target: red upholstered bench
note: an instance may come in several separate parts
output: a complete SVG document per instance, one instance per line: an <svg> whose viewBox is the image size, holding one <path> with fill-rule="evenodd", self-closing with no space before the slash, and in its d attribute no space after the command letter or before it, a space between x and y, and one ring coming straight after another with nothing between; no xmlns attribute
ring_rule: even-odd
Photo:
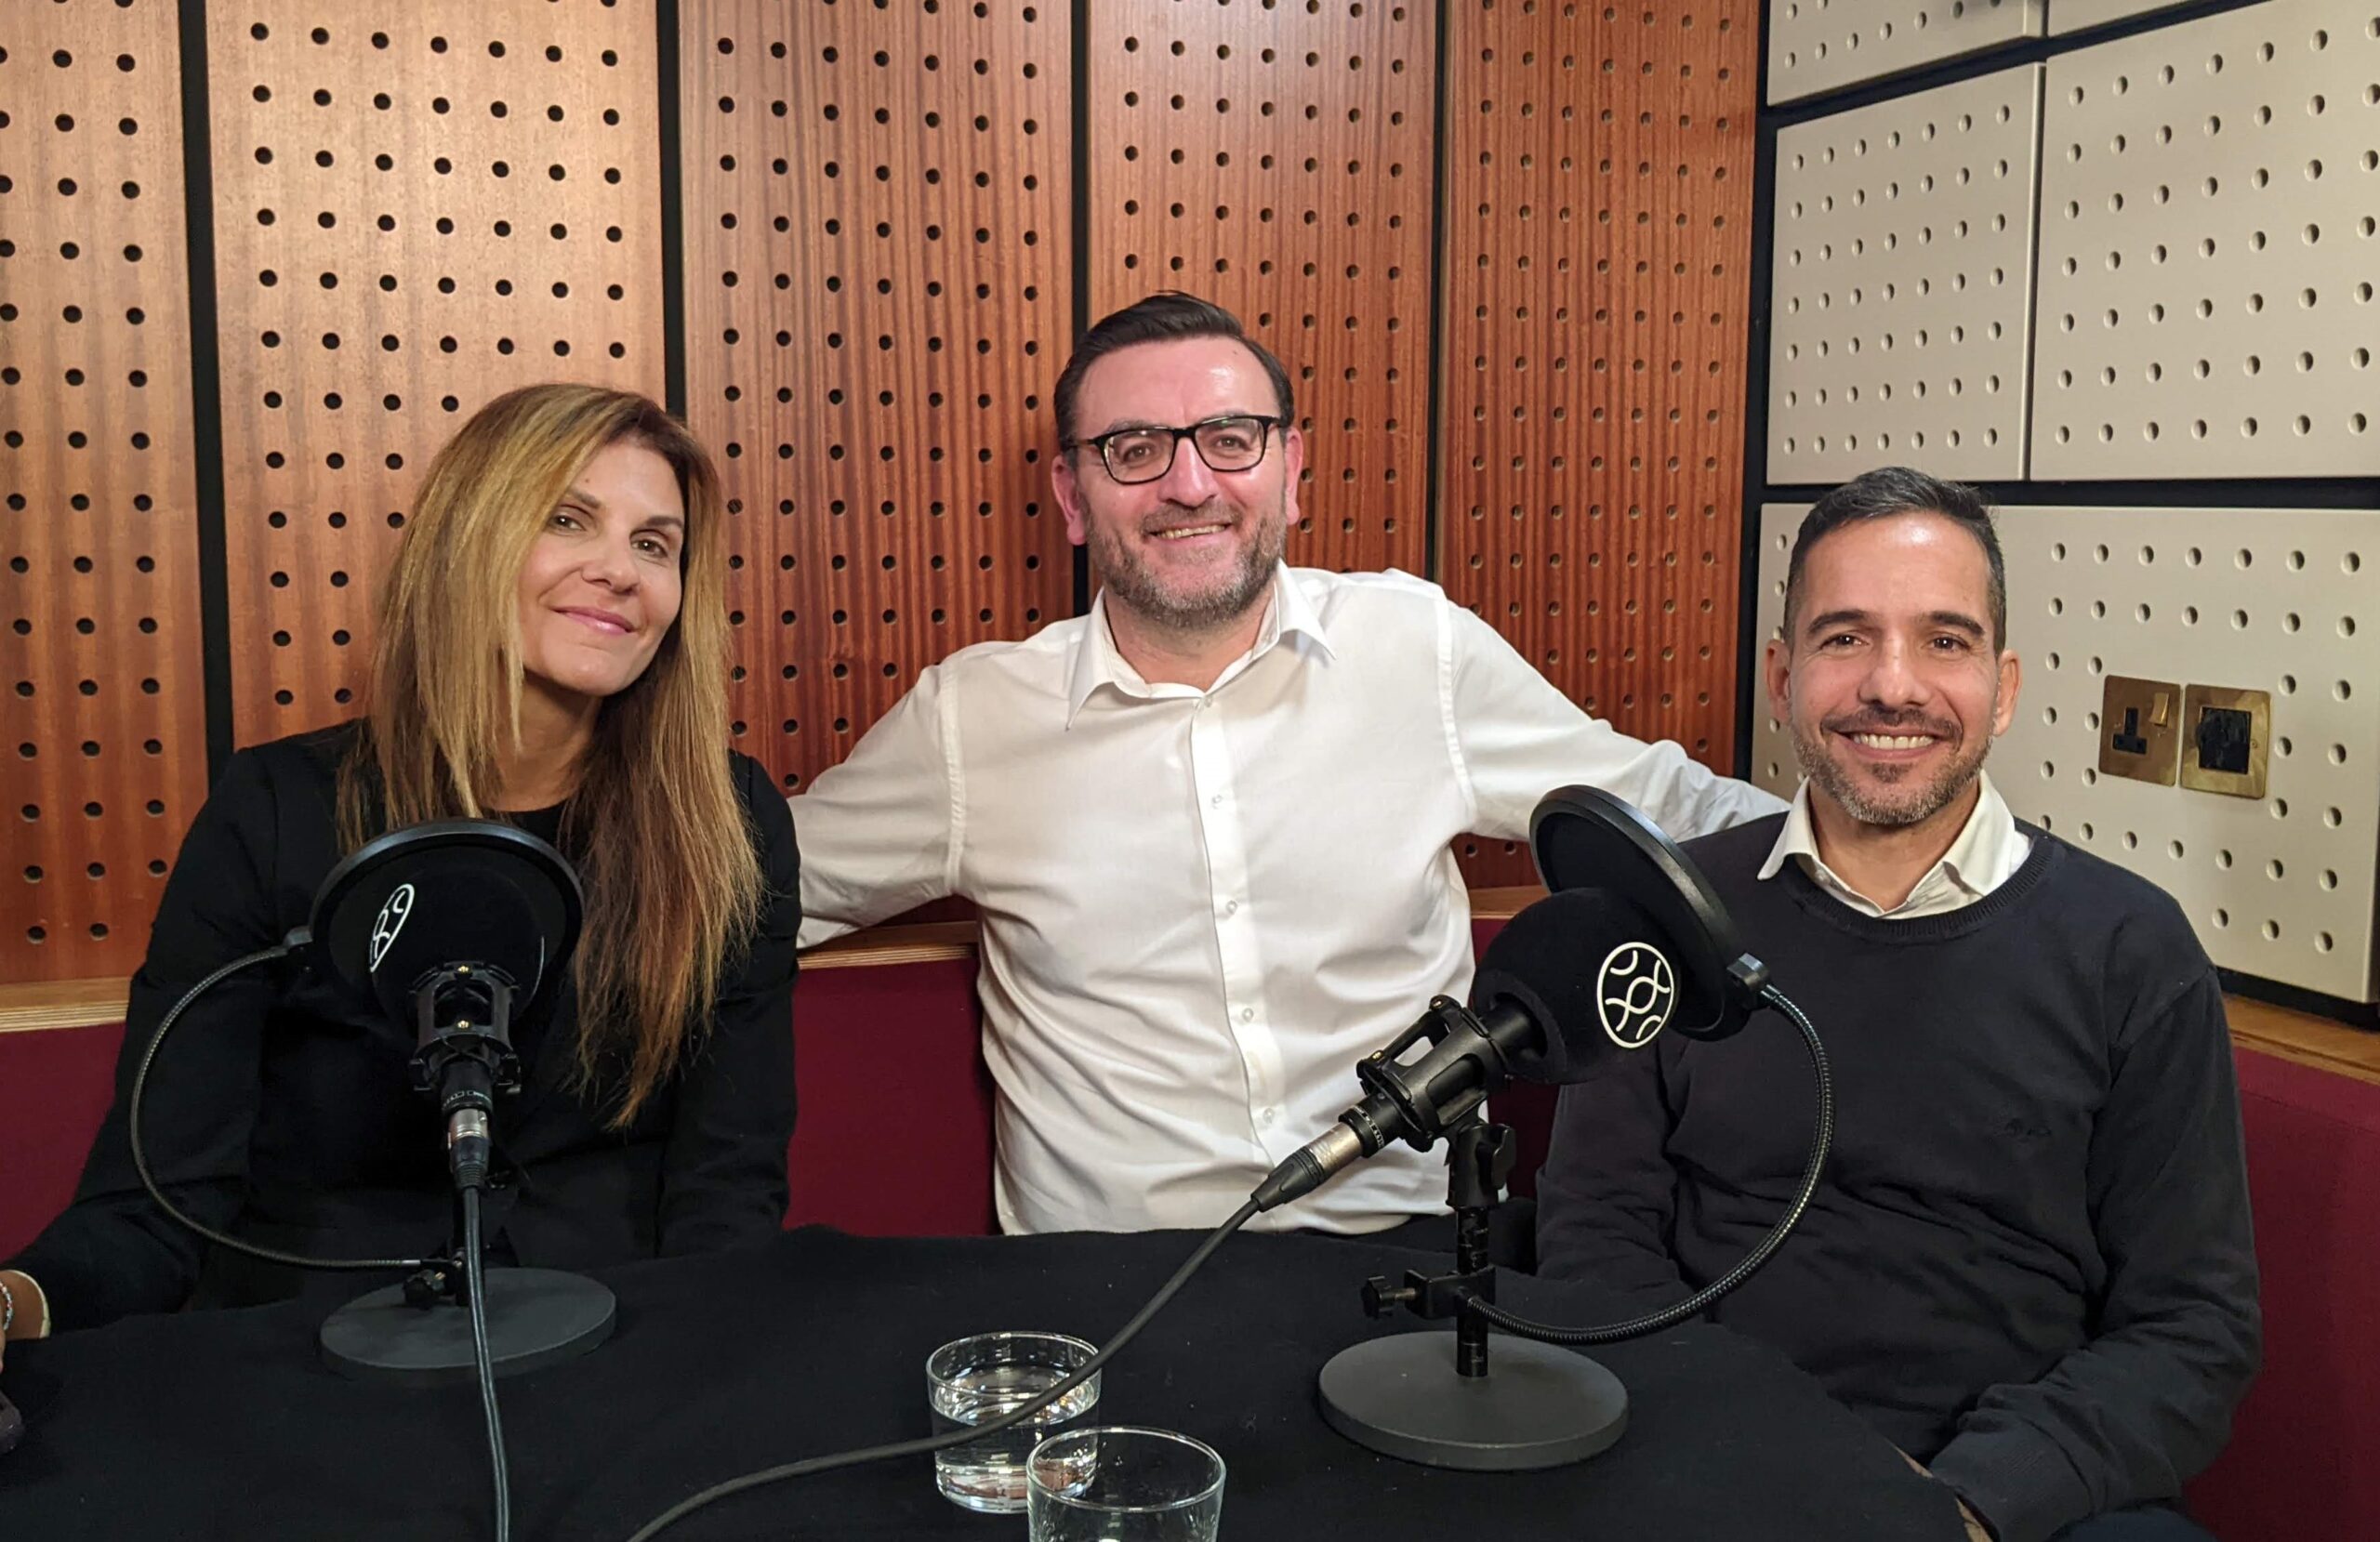
<svg viewBox="0 0 2380 1542"><path fill-rule="evenodd" d="M2189 1491L2196 1511L2225 1542L2335 1542L2373 1534L2380 1518L2380 1466L2364 1458L2380 1445L2380 1084L2243 1048L2238 1054L2264 1290L2267 1364L2241 1411L2228 1451ZM789 1154L793 1191L787 1223L824 1222L867 1234L973 1234L990 1231L991 1092L978 1049L972 956L964 947L941 947L911 962L805 969L795 1006L801 1115ZM22 1245L67 1201L89 1139L107 1105L120 1029L114 1026L0 1033L0 1256ZM1523 1193L1543 1155L1551 1097L1528 1091L1501 1100L1499 1112L1521 1129ZM2235 1003L2234 1035L2274 1012Z"/></svg>
<svg viewBox="0 0 2380 1542"><path fill-rule="evenodd" d="M2380 1534L2380 1086L2243 1048L2237 1054L2260 1270L2265 1352L2264 1367L2239 1411L2228 1448L2188 1491L2194 1513L2224 1542L2336 1542ZM2241 1008L2234 1004L2234 1032L2240 1033Z"/></svg>

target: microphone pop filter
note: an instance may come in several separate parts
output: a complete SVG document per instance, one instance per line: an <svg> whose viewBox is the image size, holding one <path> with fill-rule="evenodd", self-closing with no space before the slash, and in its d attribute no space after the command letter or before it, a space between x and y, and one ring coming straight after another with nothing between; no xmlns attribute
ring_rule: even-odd
<svg viewBox="0 0 2380 1542"><path fill-rule="evenodd" d="M1633 805L1595 787L1575 785L1557 789L1540 801L1531 819L1531 848L1540 876L1550 890L1606 890L1623 897L1652 921L1675 976L1678 999L1670 1025L1691 1037L1718 1039L1739 1029L1758 1001L1766 969L1745 952L1727 910L1697 867L1669 837Z"/></svg>
<svg viewBox="0 0 2380 1542"><path fill-rule="evenodd" d="M426 973L464 962L501 970L511 980L523 1008L567 961L577 939L584 902L575 871L550 845L511 825L485 820L456 820L416 825L380 836L348 857L325 879L315 898L311 929L316 959L357 999L377 1001L400 1028L412 1031L412 988Z"/></svg>
<svg viewBox="0 0 2380 1542"><path fill-rule="evenodd" d="M1616 1051L1644 1048L1677 1015L1682 974L1672 959L1674 943L1647 911L1614 890L1595 888L1557 892L1523 909L1495 936L1480 961L1470 997L1474 1011L1517 1006L1540 1027L1543 1047L1512 1055L1508 1068L1519 1079L1558 1085L1582 1080Z"/></svg>

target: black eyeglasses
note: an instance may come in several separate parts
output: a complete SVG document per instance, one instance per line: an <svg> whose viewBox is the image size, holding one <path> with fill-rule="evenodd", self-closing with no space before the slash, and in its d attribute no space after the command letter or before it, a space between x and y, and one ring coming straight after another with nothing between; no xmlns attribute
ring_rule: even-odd
<svg viewBox="0 0 2380 1542"><path fill-rule="evenodd" d="M1205 466L1217 472L1240 472L1254 468L1263 458L1272 428L1289 427L1289 419L1249 415L1232 415L1210 419L1188 427L1134 427L1064 444L1066 451L1087 446L1096 449L1110 478L1122 485L1157 481L1170 473L1182 441L1189 439Z"/></svg>

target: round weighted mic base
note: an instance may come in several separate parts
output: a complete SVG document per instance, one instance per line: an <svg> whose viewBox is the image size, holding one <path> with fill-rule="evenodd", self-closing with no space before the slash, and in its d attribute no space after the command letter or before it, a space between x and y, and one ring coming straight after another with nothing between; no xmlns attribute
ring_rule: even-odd
<svg viewBox="0 0 2380 1542"><path fill-rule="evenodd" d="M1483 1471L1526 1470L1567 1465L1598 1454L1619 1440L1627 1426L1627 1393L1616 1377L1596 1362L1563 1348L1501 1337L1495 1338L1488 1375L1472 1378L1457 1374L1452 1332L1395 1334L1360 1343L1335 1355L1319 1373L1319 1391L1325 1420L1343 1436L1383 1455L1432 1467Z"/></svg>
<svg viewBox="0 0 2380 1542"><path fill-rule="evenodd" d="M476 1376L469 1311L453 1298L441 1298L426 1308L410 1303L401 1284L372 1292L341 1307L324 1323L319 1338L324 1361L331 1369L353 1379L417 1386L472 1381ZM596 1348L609 1337L615 1320L616 1298L608 1287L578 1274L546 1269L492 1268L486 1273L486 1315L493 1370L499 1377L525 1372L575 1358Z"/></svg>

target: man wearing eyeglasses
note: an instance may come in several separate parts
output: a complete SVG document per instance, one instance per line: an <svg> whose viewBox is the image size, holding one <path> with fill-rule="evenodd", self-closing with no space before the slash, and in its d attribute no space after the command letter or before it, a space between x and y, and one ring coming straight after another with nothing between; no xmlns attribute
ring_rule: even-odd
<svg viewBox="0 0 2380 1542"><path fill-rule="evenodd" d="M1087 547L1100 591L1086 616L1050 625L1028 640L972 646L931 668L848 758L792 800L801 846L805 945L954 893L980 908L985 1052L998 1087L996 1208L1007 1232L1210 1226L1352 1100L1355 1062L1392 1038L1433 995L1463 993L1472 970L1467 895L1449 843L1465 833L1519 840L1542 793L1570 782L1605 785L1683 837L1781 811L1778 800L1695 765L1676 745L1636 743L1588 716L1437 586L1396 573L1340 574L1283 565L1304 453L1287 371L1221 307L1169 292L1104 318L1082 339L1053 393L1061 451L1051 477L1071 540ZM1443 1158L1395 1147L1307 1199L1257 1221L1362 1233L1444 1210Z"/></svg>

